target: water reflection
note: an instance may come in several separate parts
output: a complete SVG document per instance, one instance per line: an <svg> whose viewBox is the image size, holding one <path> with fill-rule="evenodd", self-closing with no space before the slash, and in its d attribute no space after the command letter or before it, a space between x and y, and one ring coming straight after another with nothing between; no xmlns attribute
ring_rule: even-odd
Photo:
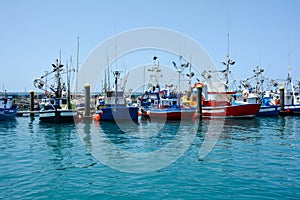
<svg viewBox="0 0 300 200"><path fill-rule="evenodd" d="M40 133L44 135L45 140L45 144L49 147L50 150L48 158L54 167L54 168L58 170L62 170L68 168L74 167L74 165L70 157L71 152L73 147L74 147L74 143L71 141L71 130L75 128L74 124L54 124L40 123L39 126L40 130L39 128Z"/></svg>
<svg viewBox="0 0 300 200"><path fill-rule="evenodd" d="M184 153L190 145L194 138L196 131L192 122L169 121L162 123L151 121L141 121L133 127L130 123L122 122L102 122L98 125L94 124L78 124L79 135L85 145L92 155L104 164L116 169L123 171L134 172L151 171L162 167L174 161Z"/></svg>
<svg viewBox="0 0 300 200"><path fill-rule="evenodd" d="M29 118L28 129L30 133L34 133L34 131L35 125L34 127L35 118L31 116Z"/></svg>
<svg viewBox="0 0 300 200"><path fill-rule="evenodd" d="M18 122L15 120L12 120L8 121L0 121L0 140L2 144L1 145L1 150L12 148L16 146L16 142L14 138L16 137L17 131L16 127L18 126Z"/></svg>
<svg viewBox="0 0 300 200"><path fill-rule="evenodd" d="M84 123L83 126L83 131L84 135L82 137L85 144L85 146L90 147L91 147L92 143L91 142L92 137L91 136L91 123Z"/></svg>

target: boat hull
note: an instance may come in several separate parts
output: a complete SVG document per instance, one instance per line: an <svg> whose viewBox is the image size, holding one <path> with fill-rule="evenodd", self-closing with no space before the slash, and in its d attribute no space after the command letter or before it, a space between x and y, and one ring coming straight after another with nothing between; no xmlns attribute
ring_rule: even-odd
<svg viewBox="0 0 300 200"><path fill-rule="evenodd" d="M300 115L300 104L296 104L294 105L285 105L284 107L284 111L281 112L281 110L279 114L282 115L286 116L291 115Z"/></svg>
<svg viewBox="0 0 300 200"><path fill-rule="evenodd" d="M100 108L102 109L96 112L96 113L100 115L100 120L103 121L110 121L123 120L127 120L138 121L138 114L139 108L137 107L106 107L104 108Z"/></svg>
<svg viewBox="0 0 300 200"><path fill-rule="evenodd" d="M50 123L62 123L73 122L77 115L77 112L74 110L45 110L39 112L39 118L41 122Z"/></svg>
<svg viewBox="0 0 300 200"><path fill-rule="evenodd" d="M0 112L0 121L13 120L16 118L17 110L18 109L1 109Z"/></svg>
<svg viewBox="0 0 300 200"><path fill-rule="evenodd" d="M261 106L261 107L258 113L257 112L257 116L274 116L278 115L280 111L280 107L278 106L274 106L270 105L272 106Z"/></svg>
<svg viewBox="0 0 300 200"><path fill-rule="evenodd" d="M256 116L260 109L261 104L237 104L239 105L223 106L215 106L217 107L211 106L207 106L202 107L202 117L207 118L248 118Z"/></svg>
<svg viewBox="0 0 300 200"><path fill-rule="evenodd" d="M186 109L151 109L149 113L150 118L153 119L157 119L174 120L185 120L192 119L194 114L196 110L195 108L190 108Z"/></svg>

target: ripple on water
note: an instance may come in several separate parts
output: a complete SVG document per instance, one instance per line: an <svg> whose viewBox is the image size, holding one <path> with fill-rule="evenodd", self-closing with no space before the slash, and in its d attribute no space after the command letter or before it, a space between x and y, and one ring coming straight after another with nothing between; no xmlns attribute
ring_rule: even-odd
<svg viewBox="0 0 300 200"><path fill-rule="evenodd" d="M299 146L300 142L299 132L300 128L300 117L257 118L246 120L225 120L222 134L212 151L204 159L199 159L199 151L208 128L208 123L203 121L201 128L191 122L183 124L185 133L189 135L191 131L198 131L189 149L177 160L166 167L156 171L145 173L126 173L109 168L93 157L89 149L90 141L97 138L97 134L86 134L83 142L78 136L75 125L52 125L42 124L38 120L24 117L12 122L0 123L0 185L0 198L7 199L122 199L200 199L248 199L252 198L265 199L299 198L300 184L299 160L300 150ZM176 135L178 128L176 122L169 123L163 125L156 122L145 122L135 127L128 127L119 131L114 124L105 125L101 124L79 125L86 131L104 130L109 139L121 148L133 152L149 152L160 148L172 141ZM156 134L152 132L145 134L149 129L157 132ZM143 168L143 163L138 164Z"/></svg>

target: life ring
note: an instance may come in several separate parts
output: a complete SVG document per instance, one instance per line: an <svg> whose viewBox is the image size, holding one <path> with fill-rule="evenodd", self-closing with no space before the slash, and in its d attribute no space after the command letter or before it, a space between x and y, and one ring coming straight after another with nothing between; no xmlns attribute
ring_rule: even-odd
<svg viewBox="0 0 300 200"><path fill-rule="evenodd" d="M248 97L249 93L247 91L243 91L242 95L244 96L242 97Z"/></svg>

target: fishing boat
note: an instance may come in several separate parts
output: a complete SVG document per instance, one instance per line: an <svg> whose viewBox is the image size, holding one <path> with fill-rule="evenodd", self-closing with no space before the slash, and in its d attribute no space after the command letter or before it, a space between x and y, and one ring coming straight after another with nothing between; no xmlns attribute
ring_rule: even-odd
<svg viewBox="0 0 300 200"><path fill-rule="evenodd" d="M192 119L196 109L195 107L180 106L180 102L179 102L177 97L172 95L164 95L164 97L162 98L158 96L157 103L154 108L150 108L148 113L150 118L153 119L177 120Z"/></svg>
<svg viewBox="0 0 300 200"><path fill-rule="evenodd" d="M281 112L280 110L280 115L300 115L300 96L299 85L298 88L294 86L292 79L291 71L290 67L288 71L288 76L286 80L283 81L281 88L284 89L284 96L282 100L280 97L280 92L277 88L274 90L268 91L267 95L266 96L270 97L270 101L274 104L283 104L283 108L284 108ZM275 80L271 80L272 84L277 87L279 86L279 83Z"/></svg>
<svg viewBox="0 0 300 200"><path fill-rule="evenodd" d="M235 61L230 59L228 53L226 62L222 62L226 66L225 70L215 71L207 71L205 70L201 73L205 80L205 84L201 83L195 83L194 88L199 86L203 87L204 93L202 105L202 117L207 118L244 118L255 117L259 111L261 106L261 103L254 102L250 101L238 101L234 98L235 92L230 90L229 82L230 66L235 64ZM224 75L224 80L222 80L213 73L220 72ZM215 88L219 88L216 92Z"/></svg>
<svg viewBox="0 0 300 200"><path fill-rule="evenodd" d="M45 91L45 97L42 104L41 103L41 108L39 112L39 118L41 122L54 123L58 123L73 122L77 115L77 112L74 107L71 103L70 92L70 88L69 77L67 77L68 81L68 92L66 89L65 83L62 83L62 78L63 66L58 59L57 59L55 64L52 64L53 70L50 72L46 72L46 74L34 80L34 86L40 89ZM49 86L47 82L47 77L52 74L56 75L54 77L56 82ZM46 88L50 88L51 92L49 94ZM68 74L70 71L67 69L66 73ZM43 80L46 78L46 81Z"/></svg>
<svg viewBox="0 0 300 200"><path fill-rule="evenodd" d="M234 95L235 102L261 103L261 106L259 111L256 116L276 116L279 114L280 110L279 103L276 101L272 101L272 99L266 95L266 91L264 89L264 84L266 79L262 74L265 70L256 65L256 68L253 70L254 74L253 76L241 81L241 86L245 88L243 91ZM254 81L256 86L252 86L251 82Z"/></svg>
<svg viewBox="0 0 300 200"><path fill-rule="evenodd" d="M172 62L174 67L178 73L179 77L178 78L178 85L176 90L171 88L175 85L171 84L167 85L162 89L161 89L159 81L159 74L156 72L161 72L161 69L159 67L159 63L156 64L157 57L153 58L154 62L154 66L149 71L154 72L150 75L150 79L148 83L149 89L143 93L143 97L139 98L140 104L142 108L142 116L150 117L150 119L174 120L192 119L196 109L195 107L185 106L186 105L181 105L180 100L181 97L180 90L181 81L180 83L180 77L184 69L191 65L188 63L181 64L182 55L179 58L180 65L177 65L174 61Z"/></svg>
<svg viewBox="0 0 300 200"><path fill-rule="evenodd" d="M256 115L257 116L276 116L278 115L280 111L280 107L278 103L273 103L269 97L264 97L262 98L258 97L256 93L251 93L249 94L245 91L243 91L241 95L241 93L237 93L232 96L236 99L235 103L245 102L252 103L256 103L261 104L259 111Z"/></svg>
<svg viewBox="0 0 300 200"><path fill-rule="evenodd" d="M18 110L18 106L15 104L14 103L13 97L11 96L6 97L6 95L2 96L4 97L0 97L0 121L8 120L12 120L16 118L16 115Z"/></svg>
<svg viewBox="0 0 300 200"><path fill-rule="evenodd" d="M213 98L209 100L203 100L202 105L202 117L205 118L246 118L255 117L258 112L259 112L261 104L257 103L245 102L234 102L227 100L215 100L218 98ZM234 92L207 92L210 96L214 95L223 97L226 96L230 96L236 93Z"/></svg>
<svg viewBox="0 0 300 200"><path fill-rule="evenodd" d="M94 118L97 119L101 121L115 121L122 120L120 121L127 120L138 121L138 114L139 108L134 106L130 106L126 104L126 101L124 95L124 90L122 89L118 89L118 87L120 76L121 71L114 71L113 74L115 78L114 90L110 90L105 88L105 95L104 97L98 98L98 101L96 113L97 117Z"/></svg>

